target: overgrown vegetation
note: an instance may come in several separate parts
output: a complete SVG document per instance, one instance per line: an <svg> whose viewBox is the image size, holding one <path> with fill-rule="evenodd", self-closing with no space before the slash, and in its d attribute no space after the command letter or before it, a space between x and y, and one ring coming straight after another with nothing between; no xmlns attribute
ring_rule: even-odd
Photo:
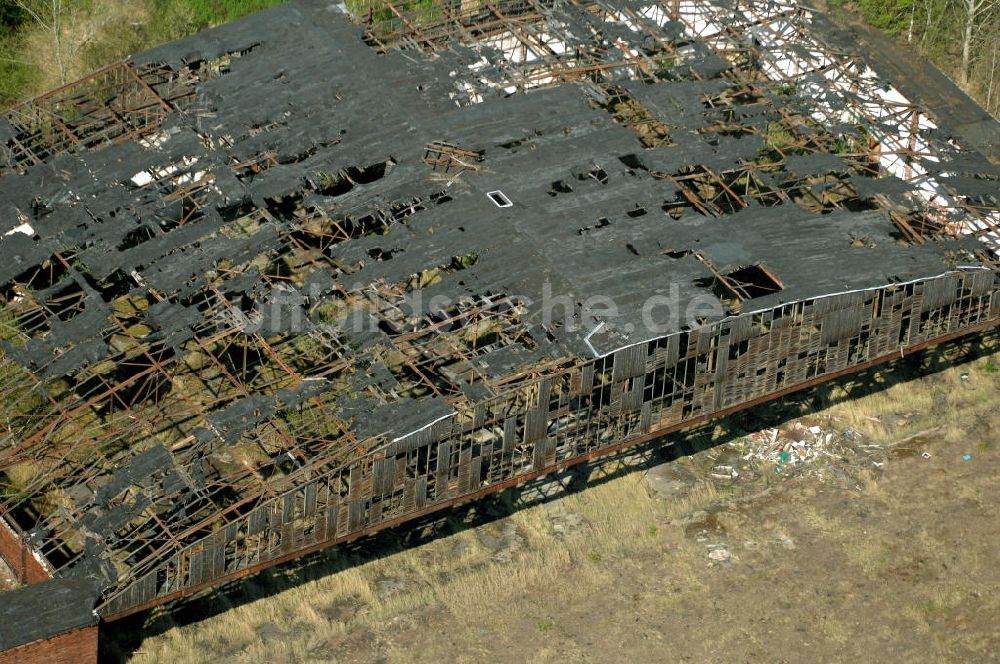
<svg viewBox="0 0 1000 664"><path fill-rule="evenodd" d="M6 107L81 76L105 64L157 44L176 39L265 8L284 0L0 0L0 106ZM829 0L832 10L855 9L870 24L894 36L933 61L992 113L1000 113L1000 0L854 0ZM347 6L364 15L365 0L348 0ZM411 6L432 10L431 0L423 0Z"/></svg>
<svg viewBox="0 0 1000 664"><path fill-rule="evenodd" d="M857 10L867 23L893 36L933 62L990 112L996 115L1000 112L1000 0L858 0L849 3L842 0L828 0L834 11Z"/></svg>
<svg viewBox="0 0 1000 664"><path fill-rule="evenodd" d="M221 24L278 3L283 0L0 0L0 105L6 107L72 80L129 54Z"/></svg>

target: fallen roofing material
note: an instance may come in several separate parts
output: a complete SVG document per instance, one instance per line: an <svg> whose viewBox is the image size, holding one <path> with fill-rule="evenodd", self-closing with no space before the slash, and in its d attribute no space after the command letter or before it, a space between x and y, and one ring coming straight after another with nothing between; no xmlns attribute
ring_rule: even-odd
<svg viewBox="0 0 1000 664"><path fill-rule="evenodd" d="M3 152L0 287L0 416L0 514L58 578L94 580L100 616L114 618L626 445L968 332L1000 321L996 268L1000 170L860 60L827 45L823 19L790 2L525 0L391 3L382 0L360 7L298 1L142 54L9 111L0 124ZM650 301L674 319L653 320Z"/></svg>

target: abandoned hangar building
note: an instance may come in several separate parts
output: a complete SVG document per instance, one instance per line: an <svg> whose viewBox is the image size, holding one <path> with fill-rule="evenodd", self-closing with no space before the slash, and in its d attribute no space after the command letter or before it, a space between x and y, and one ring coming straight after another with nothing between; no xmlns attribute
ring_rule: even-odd
<svg viewBox="0 0 1000 664"><path fill-rule="evenodd" d="M0 661L94 661L98 624L164 604L288 560L958 336L991 328L1000 320L996 257L1000 208L999 125L927 64L893 68L885 43L858 57L859 43L818 12L787 0L474 0L321 2L298 0L138 55L7 111L0 121L0 553L21 585L0 595ZM651 326L645 307L654 294L698 315ZM562 296L567 315L550 321L544 306L547 296ZM615 310L585 305L595 294L615 303Z"/></svg>

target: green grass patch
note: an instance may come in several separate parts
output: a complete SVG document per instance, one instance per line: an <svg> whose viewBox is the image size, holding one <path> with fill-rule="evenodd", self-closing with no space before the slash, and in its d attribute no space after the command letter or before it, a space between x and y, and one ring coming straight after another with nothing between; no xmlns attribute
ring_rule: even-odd
<svg viewBox="0 0 1000 664"><path fill-rule="evenodd" d="M150 20L146 30L151 45L177 39L211 27L217 26L281 3L284 0L154 0Z"/></svg>
<svg viewBox="0 0 1000 664"><path fill-rule="evenodd" d="M278 4L285 0L151 0L146 11L137 13L135 4L123 2L119 5L99 5L97 0L75 0L64 18L64 26L75 38L65 38L66 43L76 42L81 44L69 67L71 80L134 53L220 25ZM44 64L48 56L37 51L38 43L47 43L48 38L42 38L47 29L32 20L11 20L0 25L0 106L7 108L59 83ZM0 11L9 3L0 0ZM28 44L35 44L35 52Z"/></svg>
<svg viewBox="0 0 1000 664"><path fill-rule="evenodd" d="M0 107L6 108L15 104L23 99L24 91L30 87L33 81L34 73L32 66L24 60L23 41L17 34L7 34L0 37Z"/></svg>

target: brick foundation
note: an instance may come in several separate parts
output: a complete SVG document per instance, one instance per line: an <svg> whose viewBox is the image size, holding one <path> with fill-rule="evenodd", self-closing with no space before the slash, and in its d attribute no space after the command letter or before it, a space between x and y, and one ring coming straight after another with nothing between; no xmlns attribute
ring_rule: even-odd
<svg viewBox="0 0 1000 664"><path fill-rule="evenodd" d="M38 561L30 550L24 543L19 531L0 516L0 555L14 573L18 582L25 585L37 583L50 579L51 575L44 565Z"/></svg>
<svg viewBox="0 0 1000 664"><path fill-rule="evenodd" d="M7 651L0 652L0 664L97 664L98 627L96 625L75 630L43 640L35 641Z"/></svg>

